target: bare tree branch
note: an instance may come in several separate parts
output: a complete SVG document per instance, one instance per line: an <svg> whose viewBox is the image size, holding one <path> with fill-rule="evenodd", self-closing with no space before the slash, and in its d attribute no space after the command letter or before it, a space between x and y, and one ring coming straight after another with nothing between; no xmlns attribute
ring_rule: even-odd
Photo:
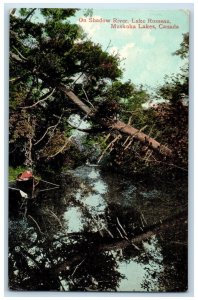
<svg viewBox="0 0 198 300"><path fill-rule="evenodd" d="M90 105L94 110L95 108L91 102L90 101L88 97L86 92L82 86L82 89L86 97L86 101L89 105L90 103Z"/></svg>
<svg viewBox="0 0 198 300"><path fill-rule="evenodd" d="M49 130L53 128L53 133L55 129L56 129L60 122L62 117L62 115L61 115L58 121L55 125L49 126L43 135L38 141L33 144L36 145L42 141L48 132ZM49 142L48 140L47 144Z"/></svg>
<svg viewBox="0 0 198 300"><path fill-rule="evenodd" d="M168 146L162 145L159 142L133 127L123 122L118 120L109 126L105 121L101 119L97 119L96 121L101 125L105 127L110 128L113 130L117 130L122 133L133 136L134 138L135 139L144 145L146 144L147 145L152 149L160 153L165 156L172 156L172 150L167 147ZM86 114L89 115L94 121L94 112L82 101L69 89L63 84L61 83L57 84L56 88L61 91L77 106ZM28 69L30 69L29 68L28 64L18 56L15 53L14 55L11 51L10 55L14 60L20 62L18 63L24 64L22 65ZM35 73L43 80L50 84L51 82L49 78L44 74L40 72Z"/></svg>
<svg viewBox="0 0 198 300"><path fill-rule="evenodd" d="M34 9L32 9L23 21L23 23L25 23L29 17L33 14L36 9L35 7Z"/></svg>
<svg viewBox="0 0 198 300"><path fill-rule="evenodd" d="M21 58L26 61L28 61L28 59L24 57L20 51L14 46L13 47Z"/></svg>
<svg viewBox="0 0 198 300"><path fill-rule="evenodd" d="M41 99L37 101L37 102L30 106L21 107L19 108L26 109L33 108L34 107L40 103L47 100L48 99L53 95L56 89L54 88L53 90L45 94L44 98Z"/></svg>
<svg viewBox="0 0 198 300"><path fill-rule="evenodd" d="M49 156L47 157L52 158L56 156L64 150L71 140L71 137L69 137L64 144L55 154Z"/></svg>

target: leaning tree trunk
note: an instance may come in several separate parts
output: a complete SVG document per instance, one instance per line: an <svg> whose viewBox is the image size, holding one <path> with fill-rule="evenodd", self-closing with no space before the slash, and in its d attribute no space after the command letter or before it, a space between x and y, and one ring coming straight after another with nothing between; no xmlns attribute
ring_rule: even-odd
<svg viewBox="0 0 198 300"><path fill-rule="evenodd" d="M101 124L103 126L109 128L114 129L131 136L135 139L144 144L148 145L148 147L158 152L159 152L165 156L170 156L172 155L172 151L167 147L161 144L154 139L145 134L139 130L125 123L118 120L118 121L114 122L109 126L103 123L105 122L97 118L97 122ZM74 103L84 112L88 115L94 120L94 114L90 108L75 95L72 91L67 88L62 84L60 84L57 88L66 94L70 100Z"/></svg>
<svg viewBox="0 0 198 300"><path fill-rule="evenodd" d="M105 124L103 120L94 117L94 114L91 109L74 94L71 90L67 88L64 84L61 83L56 85L56 88L64 93L75 105L79 107L79 109L92 118L92 120L96 122L104 127L111 129L114 129L131 136L143 144L145 144L150 148L153 150L158 152L165 156L171 156L172 154L172 150L167 147L163 145L162 145L154 139L145 134L139 130L123 122L119 121L119 120L110 124ZM28 61L11 52L10 53L10 57L15 61L21 64L25 68L29 70L30 68L34 69L34 66L28 63ZM39 69L39 71L35 69L33 72L35 74L50 85L51 81L47 75L42 73Z"/></svg>

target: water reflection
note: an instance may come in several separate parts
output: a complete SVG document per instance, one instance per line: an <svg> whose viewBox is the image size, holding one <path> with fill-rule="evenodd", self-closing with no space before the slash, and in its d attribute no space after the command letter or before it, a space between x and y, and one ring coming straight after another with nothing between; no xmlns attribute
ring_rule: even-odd
<svg viewBox="0 0 198 300"><path fill-rule="evenodd" d="M10 209L9 234L9 287L14 290L46 290L69 291L185 291L187 287L187 261L183 258L187 256L187 228L186 219L176 222L172 232L168 227L159 235L152 235L145 239L133 242L133 238L142 234L147 226L156 222L161 218L171 216L177 204L177 209L182 208L186 205L185 193L169 187L145 186L136 182L132 182L116 174L104 174L96 167L82 166L57 179L61 189L47 193L40 193L37 198L27 204L26 209L22 208L12 213L14 207ZM10 194L10 200L13 204L14 196Z"/></svg>
<svg viewBox="0 0 198 300"><path fill-rule="evenodd" d="M83 215L79 208L77 207L69 207L67 211L64 213L63 217L66 223L67 231L68 233L75 232L79 232L83 230Z"/></svg>

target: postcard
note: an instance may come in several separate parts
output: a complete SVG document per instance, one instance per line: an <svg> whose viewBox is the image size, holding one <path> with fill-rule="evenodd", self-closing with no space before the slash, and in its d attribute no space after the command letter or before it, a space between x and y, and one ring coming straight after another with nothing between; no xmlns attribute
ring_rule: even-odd
<svg viewBox="0 0 198 300"><path fill-rule="evenodd" d="M189 96L189 11L180 9L132 9L66 8L13 8L9 12L9 166L8 283L10 291L101 292L186 292L188 288L188 118Z"/></svg>

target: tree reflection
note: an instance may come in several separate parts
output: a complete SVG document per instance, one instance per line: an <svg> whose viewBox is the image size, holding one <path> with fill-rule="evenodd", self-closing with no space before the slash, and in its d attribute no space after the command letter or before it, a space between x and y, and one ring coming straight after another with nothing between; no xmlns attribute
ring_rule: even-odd
<svg viewBox="0 0 198 300"><path fill-rule="evenodd" d="M168 226L166 232L161 234L159 239L150 239L143 243L134 244L129 241L134 237L141 234L144 229L144 224L140 212L130 207L126 207L119 203L110 202L106 208L96 216L95 212L84 204L73 197L65 184L60 190L38 195L36 199L28 202L26 207L19 205L15 211L13 206L14 198L10 195L9 245L9 287L13 290L41 291L118 291L121 282L125 277L119 267L120 263L129 263L133 261L140 265L144 271L144 275L142 279L141 288L146 291L185 291L187 284L187 250L182 241L186 241L186 229L181 233L180 223L176 223L175 231L169 232ZM78 232L70 232L63 216L69 207L77 207L81 213L82 219L82 229ZM184 223L182 228L186 228ZM149 247L153 249L148 251Z"/></svg>

